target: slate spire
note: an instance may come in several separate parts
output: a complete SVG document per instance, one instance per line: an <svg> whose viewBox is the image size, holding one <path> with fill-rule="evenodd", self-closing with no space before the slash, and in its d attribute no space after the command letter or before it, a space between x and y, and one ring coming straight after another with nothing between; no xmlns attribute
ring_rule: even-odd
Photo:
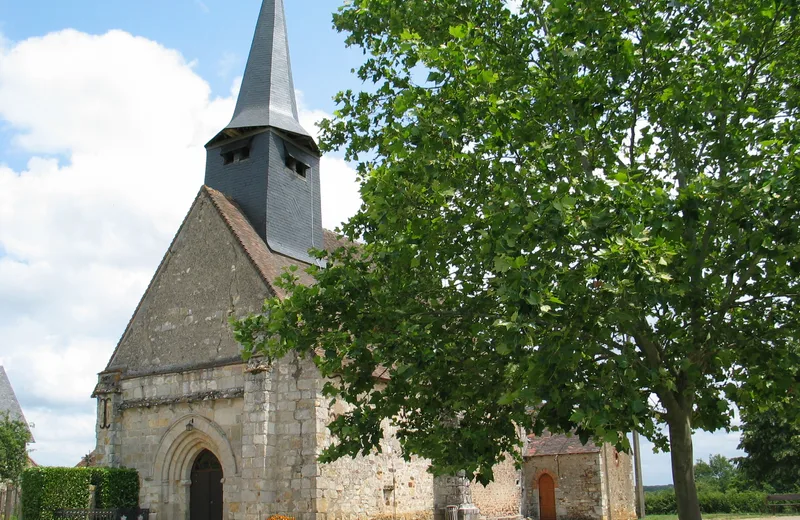
<svg viewBox="0 0 800 520"><path fill-rule="evenodd" d="M292 75L283 0L264 0L260 12L238 99L233 117L225 129L241 129L251 127L271 127L310 138L310 134L300 125Z"/></svg>
<svg viewBox="0 0 800 520"><path fill-rule="evenodd" d="M323 247L323 231L321 221L320 171L320 151L311 135L300 125L290 62L283 0L263 0L239 96L231 122L206 145L207 154L205 185L220 192L235 203L270 250L311 265L317 261L307 251Z"/></svg>

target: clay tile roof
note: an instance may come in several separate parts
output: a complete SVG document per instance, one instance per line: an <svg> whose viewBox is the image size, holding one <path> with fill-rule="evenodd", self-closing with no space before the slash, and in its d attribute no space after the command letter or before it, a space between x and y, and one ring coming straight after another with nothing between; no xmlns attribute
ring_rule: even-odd
<svg viewBox="0 0 800 520"><path fill-rule="evenodd" d="M590 441L584 446L576 435L555 435L545 432L543 435L538 437L532 434L528 436L524 457L548 456L557 455L582 454L597 453L601 450L596 444Z"/></svg>
<svg viewBox="0 0 800 520"><path fill-rule="evenodd" d="M206 192L225 222L236 237L253 264L264 280L280 299L286 296L285 291L274 283L281 276L286 268L296 264L299 268L295 273L303 284L314 284L314 278L305 271L309 264L293 259L272 251L258 234L236 204L220 192L207 186L203 186L202 190ZM324 248L329 251L350 244L347 240L340 238L337 234L324 229Z"/></svg>
<svg viewBox="0 0 800 520"><path fill-rule="evenodd" d="M80 462L74 467L78 468L85 468L97 466L96 451L93 451L81 458Z"/></svg>
<svg viewBox="0 0 800 520"><path fill-rule="evenodd" d="M335 232L324 229L323 232L323 248L327 251L333 251L341 247L348 247L353 245L353 243L345 238L340 236Z"/></svg>

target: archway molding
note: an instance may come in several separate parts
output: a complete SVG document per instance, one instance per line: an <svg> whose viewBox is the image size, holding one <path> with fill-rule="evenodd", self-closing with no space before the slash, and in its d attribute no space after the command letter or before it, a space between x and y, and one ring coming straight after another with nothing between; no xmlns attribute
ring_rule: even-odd
<svg viewBox="0 0 800 520"><path fill-rule="evenodd" d="M189 414L177 419L161 437L151 473L151 479L161 483L161 503L166 504L185 505L187 494L187 488L190 483L192 466L197 456L206 449L215 455L220 462L225 478L240 474L236 458L229 440L220 426L205 417L195 414Z"/></svg>
<svg viewBox="0 0 800 520"><path fill-rule="evenodd" d="M559 484L559 479L557 475L552 471L548 469L540 469L535 473L532 484L532 489L538 489L540 480L543 475L549 475L552 479L554 484L554 488L558 490Z"/></svg>

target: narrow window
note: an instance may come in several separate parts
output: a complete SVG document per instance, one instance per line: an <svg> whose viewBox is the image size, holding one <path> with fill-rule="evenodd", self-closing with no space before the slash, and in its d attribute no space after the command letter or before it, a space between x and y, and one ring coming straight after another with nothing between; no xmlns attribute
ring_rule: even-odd
<svg viewBox="0 0 800 520"><path fill-rule="evenodd" d="M297 162L295 170L297 174L305 178L310 167L307 165L301 162L297 161Z"/></svg>
<svg viewBox="0 0 800 520"><path fill-rule="evenodd" d="M250 148L252 139L240 139L222 147L220 154L222 157L224 165L228 165L249 159L250 155Z"/></svg>
<svg viewBox="0 0 800 520"><path fill-rule="evenodd" d="M300 176L305 178L310 167L310 166L302 162L292 155L287 150L285 163L288 168Z"/></svg>

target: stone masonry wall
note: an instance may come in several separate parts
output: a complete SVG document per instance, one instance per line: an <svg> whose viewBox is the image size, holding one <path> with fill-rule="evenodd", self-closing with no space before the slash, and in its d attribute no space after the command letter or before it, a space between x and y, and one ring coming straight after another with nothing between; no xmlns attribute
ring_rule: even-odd
<svg viewBox="0 0 800 520"><path fill-rule="evenodd" d="M607 463L607 490L608 494L606 511L611 510L607 520L636 520L635 491L632 457L628 454L616 450L613 446L605 445L602 452L604 468Z"/></svg>
<svg viewBox="0 0 800 520"><path fill-rule="evenodd" d="M249 409L244 438L244 459L242 475L242 502L237 507L233 520L259 520L275 514L290 516L300 520L316 520L317 503L316 483L319 473L315 455L317 442L316 421L319 400L316 389L320 374L311 362L291 354L269 366L249 373L245 401Z"/></svg>
<svg viewBox="0 0 800 520"><path fill-rule="evenodd" d="M524 463L525 495L525 516L535 519L539 519L538 479L545 472L550 474L555 483L556 513L559 520L602 520L604 515L602 503L603 493L601 475L601 459L598 453L573 454L554 456L531 457Z"/></svg>
<svg viewBox="0 0 800 520"><path fill-rule="evenodd" d="M429 466L428 461L414 457L409 462L403 459L399 443L393 435L394 431L388 422L384 422L384 438L381 445L382 452L354 458L344 458L330 464L320 464L316 492L319 517L334 520L370 518L391 518L395 516L401 519L426 519L431 517L433 510L433 477L427 470ZM317 411L317 422L318 454L333 441L326 424L347 409L339 402L333 406L320 394L324 380L319 380L317 388L320 392L319 407Z"/></svg>
<svg viewBox="0 0 800 520"><path fill-rule="evenodd" d="M244 365L233 365L178 373L126 379L121 381L113 418L119 441L110 463L107 450L98 449L98 465L120 465L138 470L141 478L140 504L152 510L151 518L183 518L188 500L189 473L193 459L203 449L210 449L222 462L225 475L224 494L226 519L229 506L240 501L240 487L237 473L241 463L242 423L244 384ZM105 442L106 438L98 436L98 444Z"/></svg>
<svg viewBox="0 0 800 520"><path fill-rule="evenodd" d="M117 370L128 376L173 372L240 362L240 348L234 339L228 321L230 317L242 317L261 310L264 299L270 296L270 291L237 240L219 214L206 192L202 190L187 215L125 331L109 363L108 371Z"/></svg>
<svg viewBox="0 0 800 520"><path fill-rule="evenodd" d="M520 479L520 471L516 469L514 459L508 455L505 460L493 468L494 476L494 481L487 486L477 483L472 484L472 501L479 509L482 517L491 518L516 517L520 514L522 483Z"/></svg>

